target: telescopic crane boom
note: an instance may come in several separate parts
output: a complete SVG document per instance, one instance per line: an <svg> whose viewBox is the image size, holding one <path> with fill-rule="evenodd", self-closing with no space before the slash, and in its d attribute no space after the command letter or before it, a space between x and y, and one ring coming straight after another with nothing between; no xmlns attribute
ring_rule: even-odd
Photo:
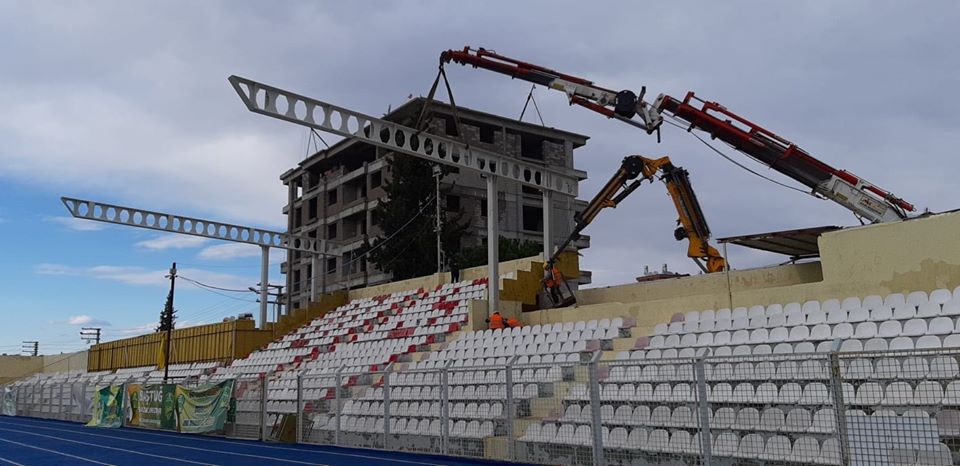
<svg viewBox="0 0 960 466"><path fill-rule="evenodd" d="M664 182L676 208L678 215L678 226L674 232L675 239L680 241L686 238L689 242L687 255L705 272L712 273L726 270L727 265L725 260L715 248L709 244L710 230L689 180L688 172L682 168L673 165L668 157L652 159L637 155L632 155L623 159L621 167L617 171L577 217L575 226L570 235L548 261L548 267L553 265L559 256L571 242L577 239L584 228L588 226L604 208L614 208L641 185L643 181L653 181L659 173L659 179Z"/></svg>
<svg viewBox="0 0 960 466"><path fill-rule="evenodd" d="M812 193L840 204L850 210L857 216L873 223L894 221L908 217L906 212L915 211L913 205L845 170L837 169L813 157L795 144L713 102L702 101L689 91L682 101L662 93L652 104L645 101L645 85L638 94L629 90L615 91L601 87L588 80L510 58L488 50L466 47L462 50L447 50L440 55L441 64L452 62L486 69L564 92L568 97L571 105L575 104L642 129L649 134L659 131L664 115L677 120L690 131L698 129L726 143L756 160L810 188Z"/></svg>

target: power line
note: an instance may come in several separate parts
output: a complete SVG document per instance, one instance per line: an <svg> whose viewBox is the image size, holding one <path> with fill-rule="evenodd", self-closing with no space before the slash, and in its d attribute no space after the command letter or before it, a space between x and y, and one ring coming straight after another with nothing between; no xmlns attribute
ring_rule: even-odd
<svg viewBox="0 0 960 466"><path fill-rule="evenodd" d="M665 122L681 129L692 135L702 143L719 155L728 161L749 172L763 179L782 187L806 194L818 199L818 197L809 191L798 188L784 183L764 175L740 163L721 151L697 134L688 130L685 126L679 124L665 119ZM749 158L756 161L756 159L752 157Z"/></svg>
<svg viewBox="0 0 960 466"><path fill-rule="evenodd" d="M179 278L186 280L202 287L217 290L229 292L234 292L247 293L250 291L247 289L243 290L220 287L203 283L193 279L180 275L178 275L178 279Z"/></svg>

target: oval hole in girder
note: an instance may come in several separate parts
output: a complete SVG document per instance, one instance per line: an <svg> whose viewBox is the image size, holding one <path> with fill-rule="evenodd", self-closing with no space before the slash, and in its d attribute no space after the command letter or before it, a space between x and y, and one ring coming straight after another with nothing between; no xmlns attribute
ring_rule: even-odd
<svg viewBox="0 0 960 466"><path fill-rule="evenodd" d="M390 140L390 131L389 129L384 127L379 130L379 137L381 141L381 142L386 143Z"/></svg>
<svg viewBox="0 0 960 466"><path fill-rule="evenodd" d="M349 116L347 119L347 131L351 134L357 134L360 128L357 118L354 116Z"/></svg>
<svg viewBox="0 0 960 466"><path fill-rule="evenodd" d="M523 171L523 177L524 181L529 182L531 181L532 174L530 169L528 168L524 168Z"/></svg>
<svg viewBox="0 0 960 466"><path fill-rule="evenodd" d="M210 223L212 224L208 224L206 230L206 234L209 236L216 236L217 233L217 229L218 225L216 224Z"/></svg>
<svg viewBox="0 0 960 466"><path fill-rule="evenodd" d="M147 214L144 218L144 224L148 226L152 227L156 226L156 216L152 214Z"/></svg>
<svg viewBox="0 0 960 466"><path fill-rule="evenodd" d="M453 149L451 155L451 160L455 163L460 163L461 157L460 150L458 146L453 146Z"/></svg>
<svg viewBox="0 0 960 466"><path fill-rule="evenodd" d="M267 99L268 99L266 90L262 89L257 89L256 94L252 99L256 104L257 107L261 109L265 109L267 105Z"/></svg>
<svg viewBox="0 0 960 466"><path fill-rule="evenodd" d="M169 220L167 216L162 216L157 218L157 220L156 225L160 228L167 229Z"/></svg>
<svg viewBox="0 0 960 466"><path fill-rule="evenodd" d="M534 183L538 185L538 186L542 185L542 173L539 171L535 171L534 174Z"/></svg>
<svg viewBox="0 0 960 466"><path fill-rule="evenodd" d="M180 225L178 229L182 231L192 231L192 227L193 225L191 221L189 220L185 220L180 223Z"/></svg>
<svg viewBox="0 0 960 466"><path fill-rule="evenodd" d="M239 235L239 230L235 227L231 227L228 232L228 238L233 239L238 239Z"/></svg>
<svg viewBox="0 0 960 466"><path fill-rule="evenodd" d="M205 222L197 221L194 226L194 232L200 234L204 233L206 226Z"/></svg>
<svg viewBox="0 0 960 466"><path fill-rule="evenodd" d="M490 162L489 167L490 172L495 174L496 172L497 174L497 163L495 162Z"/></svg>
<svg viewBox="0 0 960 466"><path fill-rule="evenodd" d="M123 209L119 210L118 218L121 222L126 223L128 223L130 219L130 214L128 210L126 209Z"/></svg>
<svg viewBox="0 0 960 466"><path fill-rule="evenodd" d="M412 134L410 137L410 148L414 151L418 151L420 146L419 136L416 134Z"/></svg>
<svg viewBox="0 0 960 466"><path fill-rule="evenodd" d="M477 165L480 170L484 170L486 165L486 163L485 159L482 158L478 158L477 161Z"/></svg>
<svg viewBox="0 0 960 466"><path fill-rule="evenodd" d="M70 204L76 206L69 209L81 216L87 216L89 213L89 207L87 203L81 203L74 205L71 200Z"/></svg>
<svg viewBox="0 0 960 466"><path fill-rule="evenodd" d="M331 110L329 120L329 126L334 129L340 130L343 123L342 116L340 112L335 110Z"/></svg>
<svg viewBox="0 0 960 466"><path fill-rule="evenodd" d="M269 244L271 241L271 234L267 233L262 233L261 239L260 242Z"/></svg>
<svg viewBox="0 0 960 466"><path fill-rule="evenodd" d="M445 159L447 155L447 144L444 142L439 142L437 146L437 154L440 159Z"/></svg>
<svg viewBox="0 0 960 466"><path fill-rule="evenodd" d="M103 215L103 209L102 207L98 205L94 205L93 209L93 213L92 216L97 218L101 218Z"/></svg>
<svg viewBox="0 0 960 466"><path fill-rule="evenodd" d="M115 208L111 207L107 208L107 209L105 213L105 218L108 220L115 220L117 216L117 212Z"/></svg>
<svg viewBox="0 0 960 466"><path fill-rule="evenodd" d="M307 114L306 105L302 100L297 100L294 107L294 116L298 119L302 120L305 119Z"/></svg>
<svg viewBox="0 0 960 466"><path fill-rule="evenodd" d="M428 155L433 155L434 146L433 141L431 138L425 138L424 143L424 152Z"/></svg>
<svg viewBox="0 0 960 466"><path fill-rule="evenodd" d="M294 239L294 247L299 249L301 246L301 240L299 239Z"/></svg>
<svg viewBox="0 0 960 466"><path fill-rule="evenodd" d="M238 235L240 240L245 241L249 241L250 239L250 230L245 228L240 230L239 235Z"/></svg>
<svg viewBox="0 0 960 466"><path fill-rule="evenodd" d="M251 233L251 239L253 242L260 243L262 240L260 232L254 229Z"/></svg>
<svg viewBox="0 0 960 466"><path fill-rule="evenodd" d="M394 130L394 140L395 144L401 147L405 146L406 138L405 133L400 129L398 128Z"/></svg>
<svg viewBox="0 0 960 466"><path fill-rule="evenodd" d="M139 225L143 225L144 223L144 215L140 212L138 211L134 212L134 213L132 218L134 223Z"/></svg>
<svg viewBox="0 0 960 466"><path fill-rule="evenodd" d="M276 99L275 106L277 113L282 115L286 114L289 107L289 101L287 96L283 95L276 94Z"/></svg>

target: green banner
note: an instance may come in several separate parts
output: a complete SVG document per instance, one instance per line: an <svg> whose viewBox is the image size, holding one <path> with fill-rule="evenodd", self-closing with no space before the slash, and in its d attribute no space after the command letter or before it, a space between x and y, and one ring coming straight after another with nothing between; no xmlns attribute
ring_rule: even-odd
<svg viewBox="0 0 960 466"><path fill-rule="evenodd" d="M230 404L233 393L234 381L228 380L220 383L193 388L178 386L176 388L177 427L180 432L189 433L202 433L223 430L230 410Z"/></svg>
<svg viewBox="0 0 960 466"><path fill-rule="evenodd" d="M162 385L143 385L139 393L138 402L138 409L140 426L154 429L171 430L176 430L175 413L175 402L176 386L172 384L164 384Z"/></svg>
<svg viewBox="0 0 960 466"><path fill-rule="evenodd" d="M2 411L0 411L0 414L8 416L16 416L16 409L13 391L8 387L3 387L2 400Z"/></svg>
<svg viewBox="0 0 960 466"><path fill-rule="evenodd" d="M99 388L95 391L92 399L93 411L91 420L87 424L87 426L114 428L118 428L122 426L123 420L123 409L124 391L122 385L117 385Z"/></svg>

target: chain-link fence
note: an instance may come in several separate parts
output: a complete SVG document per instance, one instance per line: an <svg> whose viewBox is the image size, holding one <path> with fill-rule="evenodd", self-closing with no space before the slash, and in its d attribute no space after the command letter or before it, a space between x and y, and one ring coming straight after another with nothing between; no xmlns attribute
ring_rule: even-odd
<svg viewBox="0 0 960 466"><path fill-rule="evenodd" d="M677 359L646 358L641 352L621 353L618 359L603 359L601 351L548 355L439 360L430 364L399 362L373 371L317 369L235 380L233 415L222 433L232 437L401 451L542 464L584 465L671 464L702 465L722 464L927 465L960 464L960 349L772 354L760 348L730 356ZM81 421L89 419L93 384L49 382L11 386L17 415Z"/></svg>

